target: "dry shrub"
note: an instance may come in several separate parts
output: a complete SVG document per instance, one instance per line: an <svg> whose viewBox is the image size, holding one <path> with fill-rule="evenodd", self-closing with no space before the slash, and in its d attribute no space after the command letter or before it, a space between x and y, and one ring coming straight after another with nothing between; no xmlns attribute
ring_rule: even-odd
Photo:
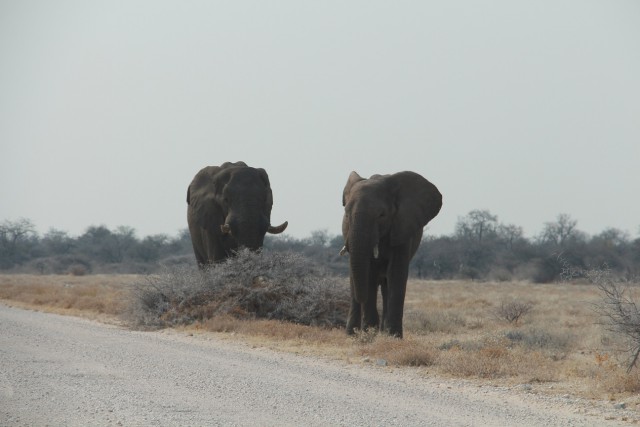
<svg viewBox="0 0 640 427"><path fill-rule="evenodd" d="M241 332L245 330L244 325L242 320L237 319L237 318L227 314L223 314L214 316L202 322L198 327L208 331L215 332L221 332L225 333L234 332Z"/></svg>
<svg viewBox="0 0 640 427"><path fill-rule="evenodd" d="M513 343L521 345L528 349L541 350L546 350L560 352L564 353L569 351L575 338L571 334L565 331L550 331L540 328L531 327L525 330L513 330L505 333L505 337Z"/></svg>
<svg viewBox="0 0 640 427"><path fill-rule="evenodd" d="M602 295L602 301L596 305L596 310L603 317L605 327L608 331L621 337L625 340L629 357L627 364L627 372L630 373L633 368L637 366L640 355L640 307L637 302L638 298L638 290L630 287L630 283L624 281L613 276L611 270L606 268L585 271L587 278L598 287Z"/></svg>
<svg viewBox="0 0 640 427"><path fill-rule="evenodd" d="M316 328L291 323L272 320L251 320L241 319L229 314L222 314L210 318L202 322L199 327L207 331L220 332L236 332L245 335L259 336L276 338L282 340L309 339L318 335L315 332Z"/></svg>
<svg viewBox="0 0 640 427"><path fill-rule="evenodd" d="M493 311L497 319L504 320L510 323L518 324L523 317L530 313L533 307L531 303L512 300L502 300L499 306Z"/></svg>
<svg viewBox="0 0 640 427"><path fill-rule="evenodd" d="M637 372L633 372L627 373L626 368L620 367L613 372L609 372L605 375L599 376L598 382L604 387L607 392L612 393L630 393L637 394L640 390L640 374Z"/></svg>
<svg viewBox="0 0 640 427"><path fill-rule="evenodd" d="M608 393L636 393L640 392L640 374L636 371L629 372L623 367L623 363L619 363L611 354L596 352L594 356L594 363L589 365L588 374L594 379L596 384L602 389Z"/></svg>
<svg viewBox="0 0 640 427"><path fill-rule="evenodd" d="M504 357L509 353L504 349L485 349L468 351L455 347L450 350L439 354L437 362L438 366L446 373L458 376L469 377L490 378L501 377L505 375L505 369L507 366L507 361Z"/></svg>
<svg viewBox="0 0 640 427"><path fill-rule="evenodd" d="M479 340L462 342L456 340L445 343L439 347L440 351L435 363L444 372L456 376L494 379L512 377L524 377L529 381L535 377L535 381L550 381L554 379L556 374L552 366L552 360L541 352L520 347L513 347L508 339L501 337L485 337Z"/></svg>
<svg viewBox="0 0 640 427"><path fill-rule="evenodd" d="M428 311L408 311L404 317L404 327L407 329L417 333L425 334L437 332L453 333L457 332L466 327L466 321L465 317L455 310L432 310Z"/></svg>
<svg viewBox="0 0 640 427"><path fill-rule="evenodd" d="M343 279L333 276L302 255L291 253L253 252L243 249L234 257L201 271L194 268L166 268L164 273L147 277L145 282L137 285L134 290L135 298L132 305L131 317L135 325L149 327L162 327L171 325L192 323L224 314L243 319L261 319L282 320L306 325L329 326L344 326L349 300L348 288Z"/></svg>
<svg viewBox="0 0 640 427"><path fill-rule="evenodd" d="M432 366L437 357L437 350L427 342L410 337L406 337L402 340L383 334L378 334L368 343L364 343L357 341L360 345L359 350L362 356L366 356L384 360L389 364L399 366ZM368 335L372 332L366 332Z"/></svg>
<svg viewBox="0 0 640 427"><path fill-rule="evenodd" d="M496 377L503 376L507 361L505 359L509 356L508 341L491 338L486 338L476 341L460 341L456 339L444 343L438 348L441 350L438 357L437 363L442 369L446 373L469 377L491 378Z"/></svg>
<svg viewBox="0 0 640 427"><path fill-rule="evenodd" d="M513 280L513 273L503 267L492 267L487 275L488 280L498 282L507 282Z"/></svg>
<svg viewBox="0 0 640 427"><path fill-rule="evenodd" d="M85 265L77 264L73 264L75 265L71 265L68 269L68 273L71 275L76 276L83 276L87 273L88 269Z"/></svg>
<svg viewBox="0 0 640 427"><path fill-rule="evenodd" d="M374 342L378 335L378 330L375 328L369 328L364 330L356 329L353 336L355 340L359 344L370 344Z"/></svg>

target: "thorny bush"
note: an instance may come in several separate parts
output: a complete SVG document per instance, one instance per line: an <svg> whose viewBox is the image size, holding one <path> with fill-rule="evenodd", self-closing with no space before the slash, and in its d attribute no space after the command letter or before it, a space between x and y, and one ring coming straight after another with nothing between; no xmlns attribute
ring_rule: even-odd
<svg viewBox="0 0 640 427"><path fill-rule="evenodd" d="M278 252L241 250L233 257L202 270L185 266L166 267L164 273L147 276L145 281L134 286L134 297L130 312L133 323L140 327L162 327L180 324L186 324L224 314L243 319L263 318L290 321L298 324L337 327L345 324L349 301L349 291L344 279L332 275L304 256L290 252Z"/></svg>
<svg viewBox="0 0 640 427"><path fill-rule="evenodd" d="M621 337L626 341L627 345L626 351L630 354L627 370L627 374L636 366L640 356L640 308L636 302L637 290L630 285L637 285L638 279L630 280L616 277L606 263L600 268L585 269L575 268L560 256L558 258L563 267L561 277L564 281L582 277L596 285L601 293L601 301L595 305L595 311L604 319L603 324L608 331Z"/></svg>

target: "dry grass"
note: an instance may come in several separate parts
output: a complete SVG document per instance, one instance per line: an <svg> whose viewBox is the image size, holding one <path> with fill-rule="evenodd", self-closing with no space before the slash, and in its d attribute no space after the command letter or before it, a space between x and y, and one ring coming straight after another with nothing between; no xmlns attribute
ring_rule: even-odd
<svg viewBox="0 0 640 427"><path fill-rule="evenodd" d="M408 288L405 309L405 339L399 340L382 335L364 333L348 338L342 329L307 326L274 320L253 320L239 319L227 314L196 322L183 328L191 333L215 333L224 339L243 340L255 346L344 360L354 363L369 363L390 366L415 366L427 375L462 377L497 384L530 384L534 392L565 393L595 399L625 399L629 410L640 404L640 376L638 368L626 374L625 356L619 342L599 324L599 319L593 307L602 297L596 286L587 284L533 284L516 282L484 283L457 281L410 281ZM127 311L131 285L141 280L141 276L105 275L76 277L70 276L0 275L0 299L13 305L91 317L120 316ZM496 311L505 300L530 304L532 310L516 324L495 316Z"/></svg>
<svg viewBox="0 0 640 427"><path fill-rule="evenodd" d="M108 318L115 320L124 313L129 303L129 286L139 280L139 276L133 275L94 275L84 276L62 275L43 275L19 274L15 275L0 275L0 299L11 305L32 309L104 320Z"/></svg>

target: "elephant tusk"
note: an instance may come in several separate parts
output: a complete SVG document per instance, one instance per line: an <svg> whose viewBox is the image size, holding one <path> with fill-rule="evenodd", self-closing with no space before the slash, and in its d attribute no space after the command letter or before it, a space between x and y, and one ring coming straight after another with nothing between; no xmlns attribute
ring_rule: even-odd
<svg viewBox="0 0 640 427"><path fill-rule="evenodd" d="M225 223L220 226L221 230L224 235L231 234L231 229L229 225Z"/></svg>
<svg viewBox="0 0 640 427"><path fill-rule="evenodd" d="M373 249L373 257L376 259L378 259L379 255L379 248L377 244L376 244Z"/></svg>
<svg viewBox="0 0 640 427"><path fill-rule="evenodd" d="M344 256L347 252L348 254L348 250L346 246L347 245L343 246L339 252L339 256Z"/></svg>
<svg viewBox="0 0 640 427"><path fill-rule="evenodd" d="M283 232L287 227L288 225L288 221L285 221L285 222L278 226L274 226L276 227L270 225L267 231L271 234L279 234Z"/></svg>

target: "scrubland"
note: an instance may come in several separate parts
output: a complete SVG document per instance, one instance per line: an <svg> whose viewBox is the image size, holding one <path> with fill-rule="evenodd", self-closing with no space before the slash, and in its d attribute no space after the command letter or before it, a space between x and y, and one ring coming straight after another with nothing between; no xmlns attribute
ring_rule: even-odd
<svg viewBox="0 0 640 427"><path fill-rule="evenodd" d="M215 334L224 340L241 340L255 346L358 363L377 364L383 369L417 369L425 375L462 378L497 385L520 385L535 393L565 394L601 400L624 401L629 410L640 406L640 376L636 368L627 373L628 357L624 342L603 327L595 307L601 300L600 290L591 283L534 284L523 282L424 281L410 279L406 297L404 322L405 338L400 340L369 331L347 337L341 324L347 309L346 301L338 301L348 294L348 278L323 277L321 282L304 282L304 264L288 282L302 284L282 293L284 288L274 285L274 277L265 277L259 269L244 269L244 277L253 277L252 282L242 285L253 291L240 293L224 288L219 294L189 294L183 289L193 278L182 271L153 276L131 275L0 275L0 300L9 305L90 318L137 328L176 328L188 334ZM260 315L255 315L256 306L271 308ZM216 276L229 278L234 275L228 272ZM331 293L325 292L323 286L335 288ZM291 309L302 305L303 311ZM194 277L201 273L191 270Z"/></svg>

